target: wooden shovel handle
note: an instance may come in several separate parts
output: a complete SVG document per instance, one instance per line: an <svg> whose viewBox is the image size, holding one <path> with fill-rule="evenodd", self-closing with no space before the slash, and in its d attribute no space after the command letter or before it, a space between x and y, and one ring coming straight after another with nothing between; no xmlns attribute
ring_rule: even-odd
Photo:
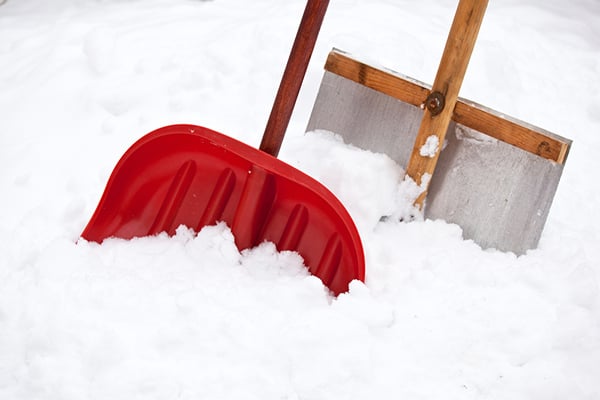
<svg viewBox="0 0 600 400"><path fill-rule="evenodd" d="M425 110L407 169L407 174L418 184L426 189L414 203L421 207L427 191L428 181L423 178L432 177L457 100L458 96L483 18L489 0L460 0L431 92L425 103ZM424 145L429 141L430 144L437 141L438 147L434 152L425 151Z"/></svg>
<svg viewBox="0 0 600 400"><path fill-rule="evenodd" d="M325 14L329 0L309 0L307 4L282 78L259 149L277 157L299 93Z"/></svg>

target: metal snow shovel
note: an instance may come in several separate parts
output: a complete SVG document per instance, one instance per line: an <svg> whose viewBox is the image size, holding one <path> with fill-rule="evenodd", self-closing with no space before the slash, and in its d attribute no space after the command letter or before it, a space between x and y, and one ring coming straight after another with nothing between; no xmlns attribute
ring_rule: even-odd
<svg viewBox="0 0 600 400"><path fill-rule="evenodd" d="M178 226L183 225L197 230L222 220L231 227L237 247L244 250L270 240L279 250L296 250L303 258L311 273L317 276L336 294L347 291L352 279L364 280L364 255L359 235L351 218L339 200L320 183L276 158L290 118L328 3L322 0L309 0L304 13L259 150L209 129L191 125L178 125L163 127L142 137L123 156L113 171L96 211L82 234L84 239L99 242L109 237L130 238L166 232L173 234Z"/></svg>
<svg viewBox="0 0 600 400"><path fill-rule="evenodd" d="M428 190L424 210L425 217L433 219L439 218L460 225L465 239L472 239L484 248L494 248L519 254L537 246L571 145L571 141L466 100L456 99L487 4L487 0L460 0L433 87L389 70L373 67L341 51L333 49L328 58L322 83L306 130L324 129L340 134L345 141L372 151L386 153L407 171L408 175Z"/></svg>

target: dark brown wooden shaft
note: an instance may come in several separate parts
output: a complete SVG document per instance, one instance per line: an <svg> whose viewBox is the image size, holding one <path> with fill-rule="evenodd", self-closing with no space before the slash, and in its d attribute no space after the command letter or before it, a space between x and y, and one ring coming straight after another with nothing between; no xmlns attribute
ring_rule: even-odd
<svg viewBox="0 0 600 400"><path fill-rule="evenodd" d="M277 157L299 93L325 14L329 0L309 0L306 7L279 88L260 146L260 150Z"/></svg>

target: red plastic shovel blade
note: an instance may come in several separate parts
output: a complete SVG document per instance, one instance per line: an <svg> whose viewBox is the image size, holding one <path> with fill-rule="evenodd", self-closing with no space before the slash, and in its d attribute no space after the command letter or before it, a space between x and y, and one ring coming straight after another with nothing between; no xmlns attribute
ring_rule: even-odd
<svg viewBox="0 0 600 400"><path fill-rule="evenodd" d="M86 240L100 242L109 236L127 239L166 232L172 236L178 226L183 225L198 231L205 226L224 220L231 228L239 249L254 247L264 241L272 241L279 250L296 251L302 256L311 273L317 276L336 294L347 291L349 283L355 279L363 281L365 273L363 249L359 235L351 218L339 200L320 183L274 157L238 141L203 127L190 125L174 125L161 128L142 137L124 154L112 173L96 211L82 234Z"/></svg>

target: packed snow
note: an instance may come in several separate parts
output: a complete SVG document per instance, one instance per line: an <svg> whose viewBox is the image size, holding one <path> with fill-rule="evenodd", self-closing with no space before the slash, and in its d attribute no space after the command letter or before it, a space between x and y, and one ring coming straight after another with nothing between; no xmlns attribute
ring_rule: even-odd
<svg viewBox="0 0 600 400"><path fill-rule="evenodd" d="M403 171L387 157L349 146L331 132L304 132L329 50L334 46L428 83L433 81L457 2L448 0L434 2L341 0L331 2L280 157L330 187L348 209L360 232L366 255L366 283L352 282L349 292L334 298L294 252L279 252L269 243L239 252L228 227L221 223L196 233L182 226L175 235L89 243L78 238L96 206L110 172L124 151L142 135L166 124L189 123L206 126L257 147L305 4L299 0L8 0L0 6L0 348L0 399L513 399L600 399L600 187L594 175L600 168L600 48L600 4L595 0L491 0L461 92L461 96L575 140L539 246L521 257L485 248L462 238L460 226L416 216L410 202L418 189L403 180Z"/></svg>
<svg viewBox="0 0 600 400"><path fill-rule="evenodd" d="M429 135L426 140L419 150L419 154L424 157L434 158L437 153L439 148L439 140L438 136L434 135Z"/></svg>

